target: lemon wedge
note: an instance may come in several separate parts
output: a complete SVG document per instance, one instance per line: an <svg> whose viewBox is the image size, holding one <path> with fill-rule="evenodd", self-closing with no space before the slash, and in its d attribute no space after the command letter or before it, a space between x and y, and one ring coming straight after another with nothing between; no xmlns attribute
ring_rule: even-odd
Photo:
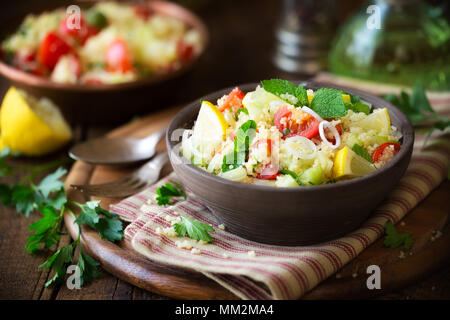
<svg viewBox="0 0 450 320"><path fill-rule="evenodd" d="M350 95L346 94L343 94L342 97L344 102L351 102L351 98ZM311 103L312 100L314 96L314 94L307 94L309 103Z"/></svg>
<svg viewBox="0 0 450 320"><path fill-rule="evenodd" d="M363 158L359 156L347 146L338 151L334 159L333 172L333 176L334 178L363 176L375 170L375 167L369 162Z"/></svg>
<svg viewBox="0 0 450 320"><path fill-rule="evenodd" d="M390 134L390 130L391 126L390 117L387 108L383 108L381 109L375 109L373 112L363 119L359 121L353 122L352 125L359 127L366 130L375 130L379 135L386 136Z"/></svg>
<svg viewBox="0 0 450 320"><path fill-rule="evenodd" d="M8 147L12 150L28 156L40 156L51 152L61 147L72 139L72 131L57 107L49 100L44 98L39 100L12 86L6 94L3 100L0 111L0 125L1 129L0 142L0 149Z"/></svg>
<svg viewBox="0 0 450 320"><path fill-rule="evenodd" d="M226 137L226 132L228 125L226 119L216 106L207 101L203 101L193 130L192 139L194 150L194 155L203 159L209 160L222 144Z"/></svg>

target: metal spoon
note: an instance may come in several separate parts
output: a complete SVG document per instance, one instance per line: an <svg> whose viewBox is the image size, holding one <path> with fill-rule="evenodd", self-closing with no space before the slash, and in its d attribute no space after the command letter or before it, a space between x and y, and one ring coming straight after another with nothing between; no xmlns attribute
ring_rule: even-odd
<svg viewBox="0 0 450 320"><path fill-rule="evenodd" d="M156 146L163 136L165 135L166 129L164 128L144 138L139 139L135 138L99 138L90 140L76 145L69 150L69 155L71 158L93 164L110 165L116 165L136 162L148 159L154 156Z"/></svg>

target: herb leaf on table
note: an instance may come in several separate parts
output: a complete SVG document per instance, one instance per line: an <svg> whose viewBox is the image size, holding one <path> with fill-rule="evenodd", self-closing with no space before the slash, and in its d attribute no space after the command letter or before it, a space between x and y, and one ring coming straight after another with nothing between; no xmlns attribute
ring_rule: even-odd
<svg viewBox="0 0 450 320"><path fill-rule="evenodd" d="M426 95L426 93L422 83L418 80L415 84L410 95L403 91L399 96L392 94L382 95L381 97L387 100L402 110L408 117L414 125L419 125L427 121L431 120L432 124L427 133L427 137L424 142L424 147L428 140L428 139L435 130L443 131L450 127L450 119L449 119L438 114L432 107Z"/></svg>
<svg viewBox="0 0 450 320"><path fill-rule="evenodd" d="M200 240L208 242L212 242L212 238L208 232L213 232L216 230L212 226L193 219L182 217L182 222L174 224L174 229L177 234L182 237L186 236L186 232L191 239Z"/></svg>
<svg viewBox="0 0 450 320"><path fill-rule="evenodd" d="M169 182L157 188L156 192L158 196L156 198L158 205L167 205L171 203L172 198L177 197L182 197L186 200L186 192L185 192L183 187L178 183L172 180L169 181Z"/></svg>
<svg viewBox="0 0 450 320"><path fill-rule="evenodd" d="M385 225L385 235L384 242L383 242L386 247L392 248L396 248L402 245L403 245L406 250L410 249L414 241L413 241L412 237L412 233L398 233L398 232L395 227L391 221L392 220L388 220Z"/></svg>
<svg viewBox="0 0 450 320"><path fill-rule="evenodd" d="M28 237L26 246L27 253L35 253L43 249L48 249L57 244L60 239L64 213L67 211L75 217L70 207L76 206L81 209L79 217L75 219L79 227L79 237L70 244L62 247L58 250L45 262L38 268L48 268L54 271L54 276L44 285L48 286L54 283L61 283L65 277L67 268L75 259L74 253L78 247L78 265L81 277L81 286L99 275L98 262L82 251L80 237L82 232L81 225L87 224L99 233L101 237L113 242L123 238L123 226L117 215L110 212L100 207L100 201L91 201L84 204L73 202L68 202L63 182L60 180L68 171L58 166L68 162L67 158L38 166L13 166L6 163L6 157L19 155L11 152L7 147L0 152L0 176L9 175L18 170L26 171L28 174L20 183L11 185L0 184L0 200L5 206L15 207L17 211L28 217L33 210L43 215L40 219L30 225L29 229L34 232ZM33 181L38 174L57 167L55 172L48 174L36 185Z"/></svg>

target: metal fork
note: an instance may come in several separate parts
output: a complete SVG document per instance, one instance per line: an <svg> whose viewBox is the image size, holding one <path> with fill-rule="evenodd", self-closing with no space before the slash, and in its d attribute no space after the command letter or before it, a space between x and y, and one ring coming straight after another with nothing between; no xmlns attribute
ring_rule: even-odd
<svg viewBox="0 0 450 320"><path fill-rule="evenodd" d="M111 182L100 184L72 185L70 186L91 196L96 196L109 198L124 197L134 194L142 190L146 187L154 183L158 180L160 173L162 169L169 159L167 151L157 154L157 155L137 170L123 177Z"/></svg>

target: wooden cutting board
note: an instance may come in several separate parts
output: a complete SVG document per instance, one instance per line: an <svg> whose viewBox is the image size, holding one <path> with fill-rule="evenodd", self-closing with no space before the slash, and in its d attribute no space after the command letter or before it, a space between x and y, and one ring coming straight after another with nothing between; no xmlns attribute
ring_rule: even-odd
<svg viewBox="0 0 450 320"><path fill-rule="evenodd" d="M384 294L412 283L433 272L450 261L450 229L447 222L450 211L447 200L450 193L450 181L445 181L403 220L404 224L396 226L400 232L413 232L414 244L411 250L407 252L405 257L401 257L401 248L396 249L384 248L381 239L374 243L351 262L340 270L337 276L333 275L303 297L305 299L332 299L365 298L380 294ZM134 285L158 294L178 299L236 299L237 297L213 281L193 270L185 270L153 262L133 250L127 240L117 244L102 240L97 233L86 227L83 231L82 243L86 251L101 262L103 268L117 277ZM70 184L101 183L113 180L134 169L132 168L115 168L89 165L78 161L73 166L66 180L69 200L82 202L88 200L83 194L70 188ZM109 136L124 136L143 137L161 128L166 127L179 108L173 108L134 121L111 132ZM381 290L368 290L366 284L367 276L366 267L375 264L381 268ZM77 237L78 228L70 214L65 214L65 225L73 238ZM103 207L107 209L110 205L122 199L101 199ZM437 230L442 231L442 236L433 239ZM157 150L164 150L166 145L162 141Z"/></svg>

